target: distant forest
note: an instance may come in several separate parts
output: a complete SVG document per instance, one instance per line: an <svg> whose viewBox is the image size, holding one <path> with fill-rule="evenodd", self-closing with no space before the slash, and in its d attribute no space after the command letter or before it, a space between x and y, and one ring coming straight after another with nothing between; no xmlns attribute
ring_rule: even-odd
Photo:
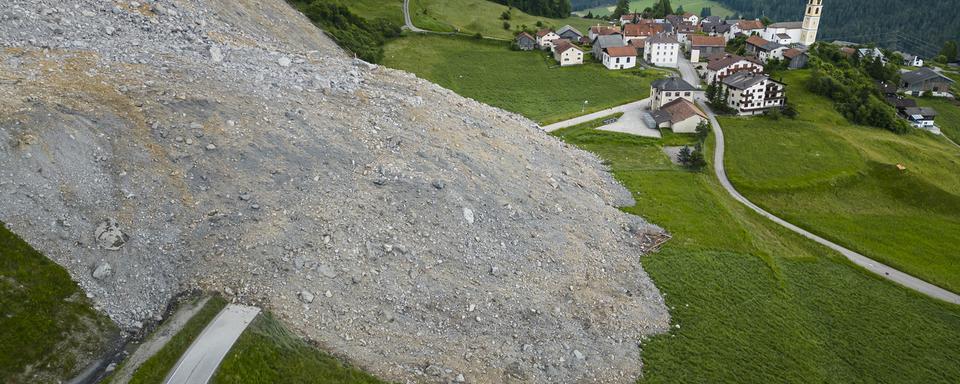
<svg viewBox="0 0 960 384"><path fill-rule="evenodd" d="M900 50L930 58L937 54L947 40L960 40L960 2L955 0L824 0L824 10L819 37L867 44L873 43L886 48ZM775 21L802 21L806 0L715 0L747 18L766 16ZM572 0L573 10L581 10L598 6L615 4L617 0Z"/></svg>
<svg viewBox="0 0 960 384"><path fill-rule="evenodd" d="M570 0L490 0L497 3L514 7L528 14L554 18L564 18L569 17L572 11Z"/></svg>

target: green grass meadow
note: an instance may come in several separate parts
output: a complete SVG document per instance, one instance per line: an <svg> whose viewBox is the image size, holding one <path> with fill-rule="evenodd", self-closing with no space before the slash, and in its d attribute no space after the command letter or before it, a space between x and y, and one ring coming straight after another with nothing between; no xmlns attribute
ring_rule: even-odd
<svg viewBox="0 0 960 384"><path fill-rule="evenodd" d="M726 195L710 171L693 172L671 164L662 151L663 141L595 130L588 124L555 132L555 136L599 155L610 166L615 177L633 192L637 205L623 209L665 227L674 237L659 252L642 257L641 262L664 294L675 325L669 333L642 343L643 383L956 383L960 376L960 307L927 298L876 277L846 261L842 256L791 233L757 215ZM713 146L712 137L707 144L708 152Z"/></svg>
<svg viewBox="0 0 960 384"><path fill-rule="evenodd" d="M943 134L955 142L960 143L960 103L955 101L943 98L917 98L918 105L925 107L931 107L935 109L938 114L935 120L936 125L940 128Z"/></svg>
<svg viewBox="0 0 960 384"><path fill-rule="evenodd" d="M708 0L672 0L671 4L674 9L683 6L684 10L695 14L699 16L701 11L705 7L711 7L712 15L724 17L731 16L735 13L716 1ZM611 14L616 6L613 5L592 8L576 12L577 14L584 15L591 12L595 15L600 15L605 16ZM645 8L653 6L655 2L654 0L632 0L630 3L630 10L640 12Z"/></svg>
<svg viewBox="0 0 960 384"><path fill-rule="evenodd" d="M597 63L560 68L546 52L527 52L510 50L506 43L462 37L413 35L392 41L386 45L385 65L408 71L467 97L520 114L544 124L555 122L645 98L649 95L649 84L662 74L657 72L638 69L619 71L611 71ZM584 100L589 102L584 109Z"/></svg>
<svg viewBox="0 0 960 384"><path fill-rule="evenodd" d="M529 15L517 9L512 9L510 21L511 29L505 30L500 16L509 7L487 0L411 0L411 16L415 25L420 28L433 31L448 32L457 31L468 34L480 33L485 36L503 39L513 39L519 27L524 26L536 29L537 22L541 22L545 26L557 29L566 25L571 25L586 34L590 26L596 25L597 21L578 17L571 17L558 19Z"/></svg>
<svg viewBox="0 0 960 384"><path fill-rule="evenodd" d="M285 329L272 315L266 313L260 315L241 336L221 364L211 382L218 384L268 384L277 383L304 384L321 382L327 384L376 384L384 382L360 370L347 365L298 338Z"/></svg>
<svg viewBox="0 0 960 384"><path fill-rule="evenodd" d="M94 310L86 296L64 269L42 255L0 223L0 383L36 382L54 382L71 378L85 367L80 364L99 358L118 331L114 324L104 315Z"/></svg>
<svg viewBox="0 0 960 384"><path fill-rule="evenodd" d="M789 99L797 105L801 115L795 120L782 119L775 121L765 118L725 118L721 120L728 137L727 168L732 182L750 199L767 209L802 227L903 271L955 292L960 292L960 190L960 149L943 139L919 130L901 136L878 129L851 125L833 109L829 101L806 91L803 84L807 71L785 73ZM948 106L938 105L938 110L949 111ZM898 163L906 167L905 171L897 170Z"/></svg>

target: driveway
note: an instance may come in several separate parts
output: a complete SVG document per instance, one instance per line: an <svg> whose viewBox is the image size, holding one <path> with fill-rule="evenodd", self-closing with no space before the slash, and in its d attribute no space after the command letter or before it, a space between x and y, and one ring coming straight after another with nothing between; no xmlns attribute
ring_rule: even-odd
<svg viewBox="0 0 960 384"><path fill-rule="evenodd" d="M625 111L623 115L617 122L596 128L599 130L624 133L645 137L658 138L662 137L659 129L647 126L642 117L647 113L650 103L650 98L641 101Z"/></svg>
<svg viewBox="0 0 960 384"><path fill-rule="evenodd" d="M564 128L566 128L584 123L618 113L625 113L629 111L639 109L641 110L648 106L650 101L648 97L648 99L641 100L618 106L567 120L541 127L542 129L548 132L552 132Z"/></svg>

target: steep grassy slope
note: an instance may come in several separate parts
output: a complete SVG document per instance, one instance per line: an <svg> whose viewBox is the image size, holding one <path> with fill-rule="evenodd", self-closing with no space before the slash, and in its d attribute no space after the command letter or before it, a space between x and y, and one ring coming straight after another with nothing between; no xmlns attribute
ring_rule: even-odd
<svg viewBox="0 0 960 384"><path fill-rule="evenodd" d="M729 133L729 155L727 164L731 179L744 194L762 206L809 230L952 291L960 292L960 255L956 251L956 244L960 243L960 175L956 171L960 165L960 150L942 139L919 131L901 137L878 129L850 125L832 108L827 100L807 92L802 85L808 73L801 71L785 74L790 99L799 106L800 116L797 120L772 121L762 118L725 118L721 122ZM896 164L905 165L906 171L897 170Z"/></svg>
<svg viewBox="0 0 960 384"><path fill-rule="evenodd" d="M917 101L920 106L935 108L938 114L935 122L945 136L960 144L960 103L946 99L940 98L918 98Z"/></svg>
<svg viewBox="0 0 960 384"><path fill-rule="evenodd" d="M501 15L508 7L486 0L411 0L411 12L414 24L421 28L437 31L458 31L469 34L480 33L485 36L507 39L512 39L516 32L516 28L525 25L529 28L537 28L536 24L539 22L546 26L558 28L568 24L579 29L582 33L586 33L591 25L595 25L597 21L575 17L556 19L529 15L516 9L512 9L510 21L512 30L504 30Z"/></svg>
<svg viewBox="0 0 960 384"><path fill-rule="evenodd" d="M72 280L65 270L36 251L0 223L0 382L7 383L30 382L54 382L70 378L103 353L117 330L108 318L94 310L84 294Z"/></svg>
<svg viewBox="0 0 960 384"><path fill-rule="evenodd" d="M555 66L555 61L545 53L512 51L504 43L442 36L411 36L390 42L386 48L385 65L409 71L468 97L514 112L543 123L559 121L582 114L645 98L649 92L649 84L661 74L657 72L640 70L610 71L596 63L580 66L561 68Z"/></svg>
<svg viewBox="0 0 960 384"><path fill-rule="evenodd" d="M672 0L671 4L675 9L682 6L685 11L700 15L702 9L706 7L711 8L711 15L724 17L733 15L735 13L720 3L714 0ZM576 12L577 14L584 15L591 12L595 15L610 15L613 11L616 5L608 5L591 8ZM630 10L642 11L644 8L651 7L655 2L654 0L632 0L630 3ZM615 1L611 1L610 4L615 4Z"/></svg>
<svg viewBox="0 0 960 384"><path fill-rule="evenodd" d="M627 209L665 227L674 236L661 252L642 261L664 294L673 316L674 330L669 334L643 342L644 383L841 383L872 382L899 383L954 383L960 378L960 313L959 307L931 300L862 271L834 253L786 231L751 212L725 194L711 173L692 173L671 164L661 150L661 141L592 130L587 124L555 133L566 141L598 154L610 164L614 175L633 192L638 205Z"/></svg>

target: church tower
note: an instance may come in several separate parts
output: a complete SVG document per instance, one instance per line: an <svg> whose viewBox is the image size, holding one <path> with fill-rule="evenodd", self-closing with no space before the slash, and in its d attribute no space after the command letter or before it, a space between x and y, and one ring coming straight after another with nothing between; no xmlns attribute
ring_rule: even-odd
<svg viewBox="0 0 960 384"><path fill-rule="evenodd" d="M804 19L802 25L800 43L806 46L810 46L816 42L822 8L822 0L808 0Z"/></svg>

